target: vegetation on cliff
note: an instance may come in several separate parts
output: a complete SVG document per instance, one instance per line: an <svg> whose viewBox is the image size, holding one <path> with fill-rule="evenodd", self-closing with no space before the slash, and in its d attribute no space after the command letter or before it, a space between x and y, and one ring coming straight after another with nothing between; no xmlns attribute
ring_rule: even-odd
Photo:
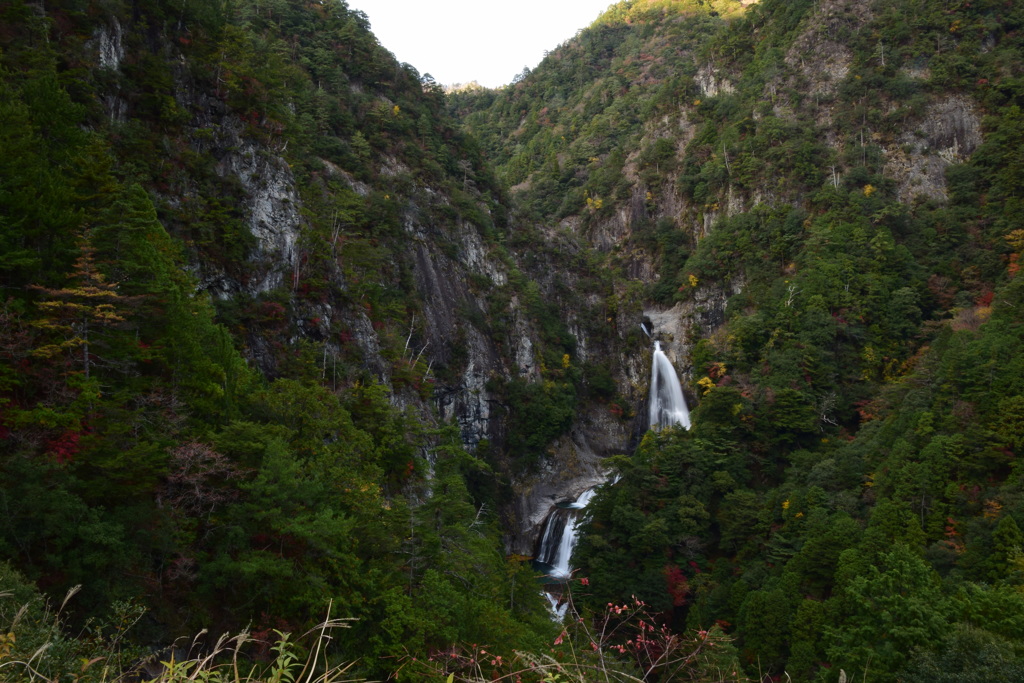
<svg viewBox="0 0 1024 683"><path fill-rule="evenodd" d="M409 658L473 639L533 648L552 630L529 571L503 557L495 504L470 496L466 481L493 479L490 467L465 451L457 431L415 408L438 378L461 371L451 350L431 369L423 356L423 302L411 275L403 217L414 205L438 250L454 248L462 223L496 247L502 195L475 147L443 114L443 92L378 46L363 16L340 3L15 3L0 4L0 165L0 442L0 553L50 595L83 586L63 613L66 622L101 644L97 619L122 602L146 608L131 634L136 643L168 643L182 634L248 629L264 642L276 632L302 632L328 609L361 625L332 636L363 674L384 675ZM31 663L46 676L63 675L53 648ZM19 594L4 596L5 628L16 629ZM25 650L5 648L3 670L28 674L10 659ZM360 347L366 329L378 343L373 356Z"/></svg>
<svg viewBox="0 0 1024 683"><path fill-rule="evenodd" d="M1006 212L1020 192L1022 13L1007 3L784 3L765 0L731 23L704 8L628 2L614 11L659 16L654 29L640 19L617 26L624 38L619 52L600 49L603 21L551 54L538 69L502 92L454 99L526 206L600 244L615 234L607 259L623 278L640 250L660 273L647 290L648 301L693 316L690 389L698 403L692 432L648 434L633 457L614 460L622 479L595 498L577 561L591 588L592 607L637 596L655 607L678 630L722 626L733 635L750 672L837 681L840 670L878 680L929 680L936 675L1008 680L1020 675L1022 596L1019 480L1022 300L1018 268L1022 225ZM732 290L739 283L709 335L704 301L709 290ZM625 74L629 85L602 99L599 87ZM573 87L573 74L589 71L588 87Z"/></svg>
<svg viewBox="0 0 1024 683"><path fill-rule="evenodd" d="M157 0L149 3L0 2L0 560L0 671L47 679L73 671L102 681L108 672L76 661L104 656L114 670L137 658L127 644L164 644L187 632L248 630L262 643L311 628L326 613L356 620L331 633L330 663L354 661L351 675L423 677L615 675L649 679L740 680L748 676L837 681L841 671L870 680L1017 680L1024 651L1024 505L1017 459L1024 447L1024 288L1019 275L1024 187L1024 9L1006 0L857 2L849 0L632 0L617 4L506 89L444 91L380 47L362 15L339 2ZM633 413L623 396L638 393L617 365L643 353L642 312L670 309L687 319L687 391L696 401L693 430L647 433L635 453L608 460L622 478L593 499L571 591L584 619L560 630L546 615L531 571L502 551L501 511L508 508L511 474L538 468L585 402L599 405L624 425ZM459 429L430 408L460 391L477 403ZM81 593L49 613L36 589L58 598L80 583Z"/></svg>

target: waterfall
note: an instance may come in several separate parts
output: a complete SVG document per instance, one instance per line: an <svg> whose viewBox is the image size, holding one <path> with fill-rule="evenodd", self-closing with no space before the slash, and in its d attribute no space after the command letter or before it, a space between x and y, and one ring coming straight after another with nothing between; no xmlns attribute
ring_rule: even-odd
<svg viewBox="0 0 1024 683"><path fill-rule="evenodd" d="M550 592L546 590L541 593L547 600L552 619L558 623L562 622L568 610L569 605L568 602L562 600L562 596L561 592Z"/></svg>
<svg viewBox="0 0 1024 683"><path fill-rule="evenodd" d="M541 539L537 559L539 563L549 566L548 575L555 579L566 579L571 576L572 568L570 562L572 553L578 541L580 524L582 516L579 511L585 508L596 493L596 489L592 488L580 495L574 502L557 507L548 517Z"/></svg>
<svg viewBox="0 0 1024 683"><path fill-rule="evenodd" d="M678 377L671 362L661 349L660 342L655 342L652 367L649 407L649 427L656 430L666 426L681 425L688 430L691 425L689 414Z"/></svg>

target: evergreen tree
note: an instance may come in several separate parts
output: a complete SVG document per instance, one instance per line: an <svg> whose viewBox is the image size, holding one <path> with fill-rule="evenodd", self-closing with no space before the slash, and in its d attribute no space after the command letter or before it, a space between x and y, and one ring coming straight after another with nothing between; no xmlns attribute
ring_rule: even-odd
<svg viewBox="0 0 1024 683"><path fill-rule="evenodd" d="M105 328L113 328L126 320L128 306L137 303L137 299L119 294L116 285L109 282L99 270L95 261L95 250L91 243L91 235L85 234L80 240L80 255L76 261L74 269L68 276L73 286L56 289L34 286L42 298L35 303L41 314L34 326L58 338L35 349L34 355L49 359L60 353L81 348L80 361L85 380L89 381L97 339Z"/></svg>

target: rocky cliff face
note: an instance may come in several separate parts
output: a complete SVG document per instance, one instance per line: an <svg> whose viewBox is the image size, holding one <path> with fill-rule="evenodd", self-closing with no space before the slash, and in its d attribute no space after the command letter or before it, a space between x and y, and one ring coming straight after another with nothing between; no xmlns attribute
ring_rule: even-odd
<svg viewBox="0 0 1024 683"><path fill-rule="evenodd" d="M730 611L748 615L803 569L801 556L837 518L855 532L879 521L870 510L918 519L928 539L918 551L941 571L976 572L994 524L977 500L1013 501L1007 464L1021 431L1002 419L1022 389L1013 371L991 392L983 365L1009 367L1021 241L1016 222L1018 115L1021 11L1002 25L993 18L1013 3L859 2L852 0L645 0L619 4L522 81L485 99L496 107L466 120L496 138L485 150L452 125L439 89L385 52L345 3L160 1L133 4L17 1L0 6L0 19L39 20L16 41L5 22L0 34L0 115L15 133L0 187L0 222L15 229L0 232L0 283L13 297L1 313L16 324L0 339L0 441L14 444L3 492L23 510L5 538L37 534L35 515L52 501L19 494L44 481L69 512L20 550L27 563L64 534L83 510L94 514L143 591L160 591L166 604L236 583L236 616L253 606L251 586L284 605L295 576L371 577L347 606L401 645L386 615L441 612L451 591L507 573L489 516L501 515L505 551L529 557L552 510L607 480L608 457L638 451L618 483L615 511L596 499L592 540L614 551L589 567L625 567L683 624L732 586L751 602ZM67 282L99 282L98 271L120 283L125 325L96 330L85 352L64 355L56 301L81 296ZM679 373L694 416L693 432L645 436L653 343L657 339ZM903 486L935 448L976 470L953 489L942 475L922 495ZM818 609L835 587L816 568L789 597ZM945 547L942 521L955 506L964 521L963 559ZM683 596L686 581L699 573L720 587ZM107 395L84 401L75 367ZM34 196L48 196L64 215L33 214ZM171 495L181 486L210 499L206 509ZM273 509L274 542L252 510ZM894 6L929 12L901 26ZM334 551L361 544L359 567ZM435 619L417 616L398 625L413 630ZM454 432L485 464L455 448ZM504 185L492 173L487 157L500 161ZM149 521L122 524L145 506ZM736 624L737 636L753 640L750 624ZM154 542L141 528L172 530ZM211 463L211 471L192 470L191 457ZM65 42L59 55L38 37ZM907 389L934 396L904 402ZM54 421L49 396L67 412ZM462 542L479 531L487 547ZM69 563L49 560L52 578Z"/></svg>
<svg viewBox="0 0 1024 683"><path fill-rule="evenodd" d="M534 555L539 535L545 521L558 504L576 500L583 492L607 481L608 474L601 462L602 458L625 452L630 436L626 425L603 406L590 406L579 414L570 433L558 439L549 450L549 457L544 460L539 471L518 478L514 484L515 502L514 512L515 526L510 535L507 547L511 553L528 556Z"/></svg>
<svg viewBox="0 0 1024 683"><path fill-rule="evenodd" d="M470 285L469 279L501 287L507 280L504 263L486 252L478 232L469 225L463 225L459 233L463 245L455 261L426 241L417 246L415 274L429 328L426 355L439 362L450 362L453 340L462 345L465 359L455 381L440 388L435 395L441 419L458 423L465 444L472 450L484 440L500 446L504 438L503 413L496 409L497 398L488 385L492 379L535 374L533 354L534 333L523 321L523 314L515 298L510 303L510 313L514 321L510 343L497 339L472 321L486 319L487 303L484 291L477 285Z"/></svg>
<svg viewBox="0 0 1024 683"><path fill-rule="evenodd" d="M947 198L945 172L948 167L966 160L982 142L981 123L976 103L961 95L947 95L934 99L927 107L923 116L913 122L916 126L899 134L893 143L885 147L886 173L898 182L900 200L909 203L917 198L932 199L944 202Z"/></svg>

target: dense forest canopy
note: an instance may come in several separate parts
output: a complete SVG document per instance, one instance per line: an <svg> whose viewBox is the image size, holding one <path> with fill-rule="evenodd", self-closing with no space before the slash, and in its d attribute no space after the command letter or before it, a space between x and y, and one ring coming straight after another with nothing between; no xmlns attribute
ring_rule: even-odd
<svg viewBox="0 0 1024 683"><path fill-rule="evenodd" d="M220 633L245 631L257 641L245 656L292 681L306 652L357 677L408 680L735 680L1014 681L1024 678L1024 501L1018 456L1024 448L1024 213L1024 7L1009 0L625 0L504 88L445 90L378 44L364 15L338 0L3 1L0 8L0 671L14 680L111 680L145 660L169 660L173 639L207 629L194 651L211 652ZM586 509L573 578L553 593L572 603L566 621L552 620L528 557L509 552L537 537L521 510L538 480L560 481L585 465L577 446L601 440L608 479ZM643 407L649 331L672 348L692 410L693 428L647 431ZM328 649L293 640L325 619L336 618Z"/></svg>

